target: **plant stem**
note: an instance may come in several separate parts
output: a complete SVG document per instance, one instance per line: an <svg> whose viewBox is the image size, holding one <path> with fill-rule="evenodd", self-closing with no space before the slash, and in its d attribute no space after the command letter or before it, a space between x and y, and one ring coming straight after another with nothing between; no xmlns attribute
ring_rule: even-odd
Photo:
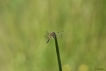
<svg viewBox="0 0 106 71"><path fill-rule="evenodd" d="M56 49L57 56L59 68L59 71L62 71L61 61L60 56L58 45L57 37L56 36L55 31L54 33L54 37Z"/></svg>

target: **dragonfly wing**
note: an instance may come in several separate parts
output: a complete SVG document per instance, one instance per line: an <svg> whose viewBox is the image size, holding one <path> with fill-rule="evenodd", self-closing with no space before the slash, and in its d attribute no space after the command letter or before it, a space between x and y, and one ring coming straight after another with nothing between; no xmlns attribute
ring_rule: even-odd
<svg viewBox="0 0 106 71"><path fill-rule="evenodd" d="M48 39L48 37L49 36L45 35L45 38Z"/></svg>
<svg viewBox="0 0 106 71"><path fill-rule="evenodd" d="M45 38L48 39L49 39L49 32L47 30L46 33Z"/></svg>
<svg viewBox="0 0 106 71"><path fill-rule="evenodd" d="M49 33L50 32L46 31L46 34L49 35Z"/></svg>
<svg viewBox="0 0 106 71"><path fill-rule="evenodd" d="M59 32L55 35L58 37L62 37L63 31L61 32Z"/></svg>

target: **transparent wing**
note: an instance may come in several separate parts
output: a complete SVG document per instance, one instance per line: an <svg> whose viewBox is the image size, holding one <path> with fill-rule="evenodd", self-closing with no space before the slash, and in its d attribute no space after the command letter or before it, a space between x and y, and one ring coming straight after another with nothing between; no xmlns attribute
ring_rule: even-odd
<svg viewBox="0 0 106 71"><path fill-rule="evenodd" d="M49 36L45 35L45 38L48 39L48 37Z"/></svg>
<svg viewBox="0 0 106 71"><path fill-rule="evenodd" d="M63 33L63 31L61 32L59 32L55 35L58 37L62 37Z"/></svg>
<svg viewBox="0 0 106 71"><path fill-rule="evenodd" d="M49 39L49 32L47 30L46 33L45 38L48 39Z"/></svg>
<svg viewBox="0 0 106 71"><path fill-rule="evenodd" d="M49 35L49 33L50 32L46 31L46 35Z"/></svg>
<svg viewBox="0 0 106 71"><path fill-rule="evenodd" d="M50 34L47 30L46 33L45 37L47 40L47 44L50 40Z"/></svg>

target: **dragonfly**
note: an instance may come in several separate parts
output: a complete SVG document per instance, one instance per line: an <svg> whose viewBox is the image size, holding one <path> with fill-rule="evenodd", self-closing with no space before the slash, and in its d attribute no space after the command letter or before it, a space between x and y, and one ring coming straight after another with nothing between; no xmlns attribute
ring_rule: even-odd
<svg viewBox="0 0 106 71"><path fill-rule="evenodd" d="M47 40L48 38L47 43L51 40L49 39L52 39L55 35L56 34L57 38L58 37L62 36L63 32L64 31L60 32L59 32L54 34L54 32L50 32L46 31L45 39L46 38Z"/></svg>

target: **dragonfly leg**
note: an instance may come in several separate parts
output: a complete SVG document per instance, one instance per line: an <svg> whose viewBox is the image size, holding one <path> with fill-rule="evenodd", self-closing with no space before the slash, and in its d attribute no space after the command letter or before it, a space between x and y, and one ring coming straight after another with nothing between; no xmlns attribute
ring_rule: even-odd
<svg viewBox="0 0 106 71"><path fill-rule="evenodd" d="M48 39L47 42L48 43L50 39Z"/></svg>

